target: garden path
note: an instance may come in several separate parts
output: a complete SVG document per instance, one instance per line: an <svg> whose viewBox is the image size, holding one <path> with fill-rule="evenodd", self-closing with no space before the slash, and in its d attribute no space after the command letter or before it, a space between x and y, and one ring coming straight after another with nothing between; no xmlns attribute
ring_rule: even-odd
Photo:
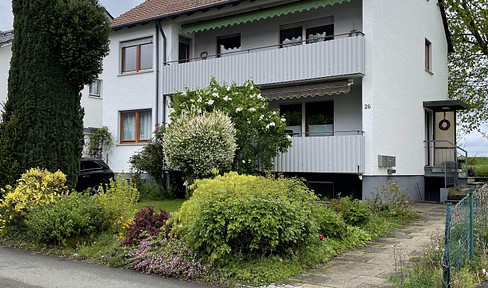
<svg viewBox="0 0 488 288"><path fill-rule="evenodd" d="M411 257L421 252L425 248L432 244L433 237L444 234L446 205L434 203L416 202L413 209L420 212L419 219L401 229L397 230L386 236L365 246L344 253L328 262L326 266L320 269L313 269L304 274L292 278L295 287L314 288L351 288L355 287L368 288L390 287L394 285L389 282L390 277L395 275L396 265L400 256L407 261Z"/></svg>

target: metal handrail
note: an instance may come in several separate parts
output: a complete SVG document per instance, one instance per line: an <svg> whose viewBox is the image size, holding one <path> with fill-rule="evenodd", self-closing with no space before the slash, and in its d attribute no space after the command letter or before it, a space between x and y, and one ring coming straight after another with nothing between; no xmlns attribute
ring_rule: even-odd
<svg viewBox="0 0 488 288"><path fill-rule="evenodd" d="M201 57L195 57L183 59L168 61L162 64L165 65L171 65L172 63L176 63L183 64L191 62L222 57L226 57L230 55L237 54L243 54L253 52L257 50L272 48L281 48L284 44L280 43L278 44L269 45L263 46L255 47L244 50L237 51L220 54L220 55L216 54L208 55L204 57L200 56ZM358 36L363 36L364 38L364 33L360 31L350 31L352 32L343 33L327 36L325 37L329 39L325 41L335 40L332 38L347 36L347 37ZM304 43L308 44L312 40L308 39L305 39L300 41L296 41L293 43L298 43L302 44ZM317 43L316 41L312 43Z"/></svg>
<svg viewBox="0 0 488 288"><path fill-rule="evenodd" d="M454 158L457 166L458 158L458 152L457 149L465 153L459 153L460 154L464 154L465 160L465 167L464 172L467 173L468 169L468 160L467 162L468 156L468 152L464 149L460 147L448 140L426 140L423 142L427 145L427 149L430 149L430 143L436 144L437 143L444 143L450 145L450 147L433 147L434 150L441 149L455 149L456 153L454 153ZM430 159L428 159L429 161L430 163Z"/></svg>
<svg viewBox="0 0 488 288"><path fill-rule="evenodd" d="M328 131L308 132L294 132L290 130L289 132L286 132L286 129L284 134L285 134L289 135L293 137L315 137L313 136L319 137L340 136L336 134L347 135L364 135L364 131L360 130L340 130Z"/></svg>

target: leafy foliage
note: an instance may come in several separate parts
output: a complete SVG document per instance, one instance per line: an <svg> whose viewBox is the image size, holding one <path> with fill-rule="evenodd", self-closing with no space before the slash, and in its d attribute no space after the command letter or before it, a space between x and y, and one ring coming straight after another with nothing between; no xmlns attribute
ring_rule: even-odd
<svg viewBox="0 0 488 288"><path fill-rule="evenodd" d="M158 213L154 211L154 206L149 206L142 209L135 214L132 223L128 226L124 235L126 237L121 243L121 245L126 245L130 246L139 244L141 240L150 236L157 236L161 233L166 234L169 232L171 227L166 225L166 221L171 217L170 212L160 209Z"/></svg>
<svg viewBox="0 0 488 288"><path fill-rule="evenodd" d="M196 278L207 271L207 267L199 261L196 255L192 250L190 246L180 239L159 237L151 237L141 241L135 250L131 251L127 256L130 257L128 266L133 269L144 272L147 274L156 274L166 276L189 279Z"/></svg>
<svg viewBox="0 0 488 288"><path fill-rule="evenodd" d="M470 105L469 111L461 111L460 115L463 125L463 129L467 132L478 129L479 130L482 124L488 122L488 98L486 93L488 87L488 7L485 0L442 0L441 5L446 8L446 14L448 18L448 24L451 36L454 52L449 54L449 94L451 98L463 100Z"/></svg>
<svg viewBox="0 0 488 288"><path fill-rule="evenodd" d="M346 230L346 224L344 220L341 215L337 212L325 206L321 205L317 211L315 215L319 226L319 230L320 234L326 237L344 237Z"/></svg>
<svg viewBox="0 0 488 288"><path fill-rule="evenodd" d="M0 153L0 164L13 159L19 164L19 170L12 171L18 173L36 166L53 171L60 170L67 175L67 186L75 188L80 168L79 163L83 146L83 110L80 104L82 86L91 82L101 70L101 61L108 52L108 37L110 29L104 9L94 0L62 0L58 1L44 0L27 2L19 0L12 1L15 35L12 46L12 54L8 85L8 97L2 117L2 139L11 139L6 150L13 154ZM18 174L10 177L18 178Z"/></svg>
<svg viewBox="0 0 488 288"><path fill-rule="evenodd" d="M368 199L369 206L370 206L373 212L377 212L384 211L394 213L405 213L409 211L411 207L408 202L411 198L406 191L402 190L400 186L400 182L398 181L393 182L390 178L386 184L379 187L374 188L378 191L373 195L372 199Z"/></svg>
<svg viewBox="0 0 488 288"><path fill-rule="evenodd" d="M104 213L106 219L109 219L110 223L116 226L117 222L121 217L127 219L131 213L133 205L139 198L139 193L134 185L133 186L132 180L127 180L124 176L126 175L119 175L115 183L111 178L109 187L92 197L96 199L97 205Z"/></svg>
<svg viewBox="0 0 488 288"><path fill-rule="evenodd" d="M316 208L317 197L301 182L295 179L289 179L281 178L275 179L256 176L240 175L235 172L231 172L211 179L197 180L193 186L193 196L182 205L180 211L176 213L172 219L179 225L174 225L188 242L200 252L208 256L211 262L227 262L232 259L233 255L244 255L244 257L256 257L256 255L285 255L298 251L300 247L304 247L313 239L318 239L318 233L316 221L313 215Z"/></svg>
<svg viewBox="0 0 488 288"><path fill-rule="evenodd" d="M143 172L145 172L153 178L159 186L163 187L163 180L162 176L164 172L164 164L163 143L163 139L165 128L163 127L157 127L155 131L154 136L142 149L135 154L131 156L129 162L131 165L131 169L135 170L135 173L139 175Z"/></svg>
<svg viewBox="0 0 488 288"><path fill-rule="evenodd" d="M217 111L213 112L208 112L204 111L199 116L199 111L192 110L188 113L183 113L169 125L163 138L164 148L163 150L166 163L170 169L177 170L181 170L185 175L187 181L191 183L195 179L207 177L213 175L215 169L224 171L230 169L236 148L235 137L235 129L229 117Z"/></svg>
<svg viewBox="0 0 488 288"><path fill-rule="evenodd" d="M98 159L102 159L103 154L104 150L106 152L110 149L113 144L112 134L106 129L102 128L96 128L94 133L90 134L89 138L88 147L88 154L92 157L94 157Z"/></svg>
<svg viewBox="0 0 488 288"><path fill-rule="evenodd" d="M28 235L40 243L50 244L65 245L68 238L73 238L85 236L90 236L98 233L101 231L106 230L108 222L103 213L97 206L96 199L88 195L75 192L67 196L63 197L58 202L42 206L34 209L27 214L26 223Z"/></svg>
<svg viewBox="0 0 488 288"><path fill-rule="evenodd" d="M371 217L371 212L368 206L364 203L357 199L351 200L351 197L342 197L344 198L332 199L330 203L330 208L340 214L346 222L348 224L359 226L362 225L367 224Z"/></svg>
<svg viewBox="0 0 488 288"><path fill-rule="evenodd" d="M8 121L2 122L0 118L0 167L2 167L0 170L0 188L4 188L8 185L14 185L18 177L21 173L19 163L14 154L15 148L11 143L16 143L19 139L15 129L16 123L16 118L13 116L11 116ZM3 198L3 190L0 190L0 199Z"/></svg>
<svg viewBox="0 0 488 288"><path fill-rule="evenodd" d="M252 81L248 81L240 88L234 83L230 85L225 84L219 85L216 80L212 79L208 88L192 91L188 90L175 94L171 103L172 111L170 115L172 121L182 113L190 111L195 108L207 111L221 111L230 117L236 128L236 137L237 149L232 166L232 170L242 173L254 173L262 168L267 169L272 169L272 159L280 152L284 152L292 143L284 133L285 118L281 118L278 111L269 111L268 106L268 100L260 94L259 90Z"/></svg>
<svg viewBox="0 0 488 288"><path fill-rule="evenodd" d="M46 170L42 170L38 168L33 168L21 175L21 178L17 180L17 185L14 189L12 186L7 186L5 190L2 189L3 193L6 194L4 199L0 201L0 206L6 208L7 212L25 213L27 209L32 209L37 207L55 202L58 200L58 196L65 194L67 191L67 187L65 186L66 176L60 171L53 173Z"/></svg>

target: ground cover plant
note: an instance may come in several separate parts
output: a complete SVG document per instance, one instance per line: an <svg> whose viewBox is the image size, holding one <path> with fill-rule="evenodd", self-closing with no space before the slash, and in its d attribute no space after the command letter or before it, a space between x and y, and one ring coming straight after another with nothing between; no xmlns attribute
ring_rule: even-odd
<svg viewBox="0 0 488 288"><path fill-rule="evenodd" d="M488 157L468 157L468 167L472 169L476 174L476 176L481 177L488 177Z"/></svg>

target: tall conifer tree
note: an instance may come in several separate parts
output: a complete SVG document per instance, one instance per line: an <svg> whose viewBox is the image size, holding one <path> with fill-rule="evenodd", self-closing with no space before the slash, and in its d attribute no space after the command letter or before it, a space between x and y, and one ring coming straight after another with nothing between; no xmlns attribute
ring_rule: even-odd
<svg viewBox="0 0 488 288"><path fill-rule="evenodd" d="M84 85L93 81L101 71L103 58L108 52L109 21L103 8L98 4L98 0L12 0L14 16L14 36L8 86L8 97L3 115L3 121L0 128L0 143L9 143L0 148L0 164L17 161L19 165L9 173L20 173L32 167L39 167L54 171L59 169L67 175L67 184L72 187L76 185L83 144L83 110L80 104L81 92ZM6 161L7 156L11 158Z"/></svg>

